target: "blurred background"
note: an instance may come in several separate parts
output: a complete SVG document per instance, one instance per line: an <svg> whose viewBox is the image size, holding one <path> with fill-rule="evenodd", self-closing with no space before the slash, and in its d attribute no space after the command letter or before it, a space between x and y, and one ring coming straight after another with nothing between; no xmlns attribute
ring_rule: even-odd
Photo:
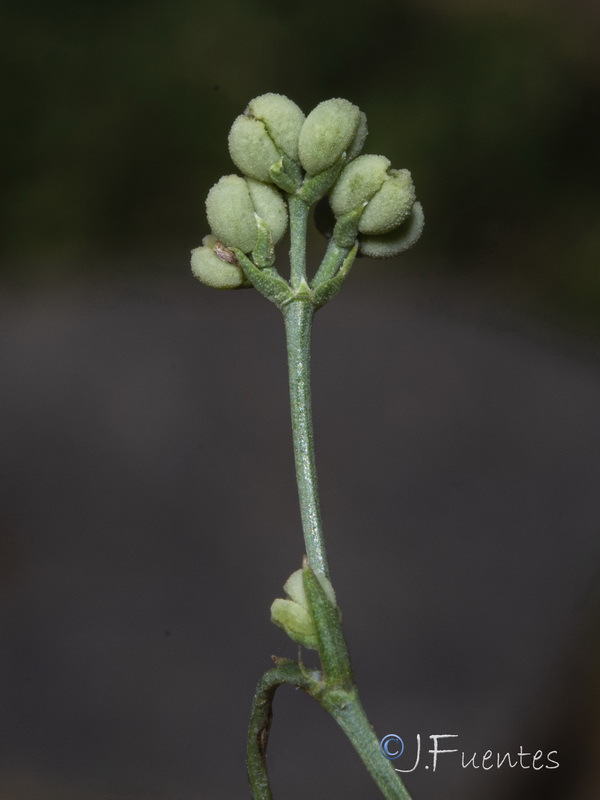
<svg viewBox="0 0 600 800"><path fill-rule="evenodd" d="M248 796L244 768L245 729L253 687L274 653L295 657L294 649L268 621L268 607L302 557L288 418L283 330L276 311L254 292L214 292L192 281L188 254L207 232L203 203L211 184L234 169L227 155L227 129L252 97L271 90L290 96L307 112L323 98L344 96L365 110L371 131L365 148L411 170L428 224L416 249L391 262L358 261L342 295L317 318L314 351L317 451L331 564L365 707L380 734L397 733L407 740L452 732L466 753L558 750L559 770L462 769L451 757L433 773L421 767L406 778L416 800L598 798L600 740L599 619L600 439L600 227L598 220L600 70L598 5L589 1L437 0L335 4L174 0L167 2L6 0L0 7L2 189L0 205L0 800L183 800ZM377 792L334 724L307 698L283 689L277 699L270 751L275 797L377 798ZM312 231L309 250L316 265L324 242Z"/></svg>

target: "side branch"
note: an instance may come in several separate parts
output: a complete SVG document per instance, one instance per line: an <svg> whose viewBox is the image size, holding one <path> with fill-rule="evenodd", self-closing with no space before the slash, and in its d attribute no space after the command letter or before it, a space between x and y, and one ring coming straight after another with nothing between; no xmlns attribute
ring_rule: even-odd
<svg viewBox="0 0 600 800"><path fill-rule="evenodd" d="M272 718L272 705L275 693L278 687L283 684L289 684L307 691L312 687L312 683L304 674L297 663L281 659L276 667L266 672L258 683L253 700L252 709L247 741L247 767L253 800L273 800L269 782L266 760L266 753Z"/></svg>

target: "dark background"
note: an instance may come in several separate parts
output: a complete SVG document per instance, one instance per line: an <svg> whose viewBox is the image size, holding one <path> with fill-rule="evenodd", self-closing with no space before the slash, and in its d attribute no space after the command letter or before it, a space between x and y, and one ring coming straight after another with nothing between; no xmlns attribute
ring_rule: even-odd
<svg viewBox="0 0 600 800"><path fill-rule="evenodd" d="M214 292L192 281L187 254L208 233L202 205L209 187L232 167L225 144L229 126L251 97L267 91L285 92L307 111L325 97L345 96L367 112L370 132L365 151L386 154L395 167L410 167L426 214L426 233L416 249L389 263L359 261L341 295L316 318L314 356L315 420L324 516L333 574L364 704L380 735L395 732L414 744L416 734L455 733L465 753L558 750L559 770L462 770L450 755L434 775L421 767L407 779L415 799L596 798L600 747L598 659L600 473L600 283L598 205L599 62L597 6L586 2L423 2L284 5L272 2L18 2L0 7L2 126L0 357L0 800L183 800L248 796L244 772L244 737L253 687L274 652L294 657L294 647L269 623L268 607L302 556L289 429L282 325L275 309L254 292ZM283 689L277 699L270 752L275 797L376 798L378 793L335 725L309 698ZM309 248L315 264L324 245L313 232Z"/></svg>

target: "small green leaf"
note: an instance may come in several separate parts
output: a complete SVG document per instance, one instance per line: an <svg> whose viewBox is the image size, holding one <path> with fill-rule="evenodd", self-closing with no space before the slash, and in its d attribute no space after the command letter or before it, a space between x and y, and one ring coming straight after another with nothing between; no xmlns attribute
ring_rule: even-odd
<svg viewBox="0 0 600 800"><path fill-rule="evenodd" d="M252 260L257 267L262 268L272 267L275 259L275 252L273 238L272 234L269 228L262 218L256 213L255 218L258 231L256 244L252 252Z"/></svg>
<svg viewBox="0 0 600 800"><path fill-rule="evenodd" d="M349 248L353 247L357 239L360 220L363 213L367 205L366 201L359 206L355 208L351 211L339 217L334 228L333 234L333 238L336 244L342 248Z"/></svg>
<svg viewBox="0 0 600 800"><path fill-rule="evenodd" d="M321 307L332 299L340 290L349 273L357 253L358 247L356 243L346 256L338 272L332 277L316 286L313 293L313 303L316 309Z"/></svg>
<svg viewBox="0 0 600 800"><path fill-rule="evenodd" d="M293 298L293 291L289 285L277 272L274 268L259 269L246 255L239 250L235 249L234 250L239 263L242 268L247 279L260 293L279 307L283 306Z"/></svg>
<svg viewBox="0 0 600 800"><path fill-rule="evenodd" d="M306 563L302 571L304 588L306 595L311 616L315 627L319 654L323 669L323 676L325 684L330 687L335 686L340 688L353 686L353 675L346 644L341 625L341 615L339 609L326 592L318 575Z"/></svg>
<svg viewBox="0 0 600 800"><path fill-rule="evenodd" d="M345 154L343 153L333 164L325 170L317 175L306 178L303 184L297 192L297 196L308 205L313 204L327 193L336 181L342 169L345 162Z"/></svg>

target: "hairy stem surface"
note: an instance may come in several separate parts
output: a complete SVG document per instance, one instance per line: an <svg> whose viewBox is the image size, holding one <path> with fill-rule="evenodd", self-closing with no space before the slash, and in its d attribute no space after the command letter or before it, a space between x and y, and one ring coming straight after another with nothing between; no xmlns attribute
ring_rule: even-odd
<svg viewBox="0 0 600 800"><path fill-rule="evenodd" d="M329 577L329 571L323 533L317 482L312 416L310 380L310 357L312 320L314 313L313 305L307 299L298 297L283 308L286 332L293 441L296 472L302 524L307 558L312 569Z"/></svg>
<svg viewBox="0 0 600 800"><path fill-rule="evenodd" d="M272 717L272 705L275 693L278 687L285 683L307 690L310 686L297 663L281 661L278 666L266 672L261 679L256 689L252 707L252 713L249 727L247 745L247 764L248 776L254 800L272 800L272 794L269 781L266 760L266 753Z"/></svg>
<svg viewBox="0 0 600 800"><path fill-rule="evenodd" d="M322 697L318 698L320 703L334 718L352 744L386 800L411 800L411 797L399 776L389 761L381 754L377 737L361 705L356 688L349 692L325 692Z"/></svg>

